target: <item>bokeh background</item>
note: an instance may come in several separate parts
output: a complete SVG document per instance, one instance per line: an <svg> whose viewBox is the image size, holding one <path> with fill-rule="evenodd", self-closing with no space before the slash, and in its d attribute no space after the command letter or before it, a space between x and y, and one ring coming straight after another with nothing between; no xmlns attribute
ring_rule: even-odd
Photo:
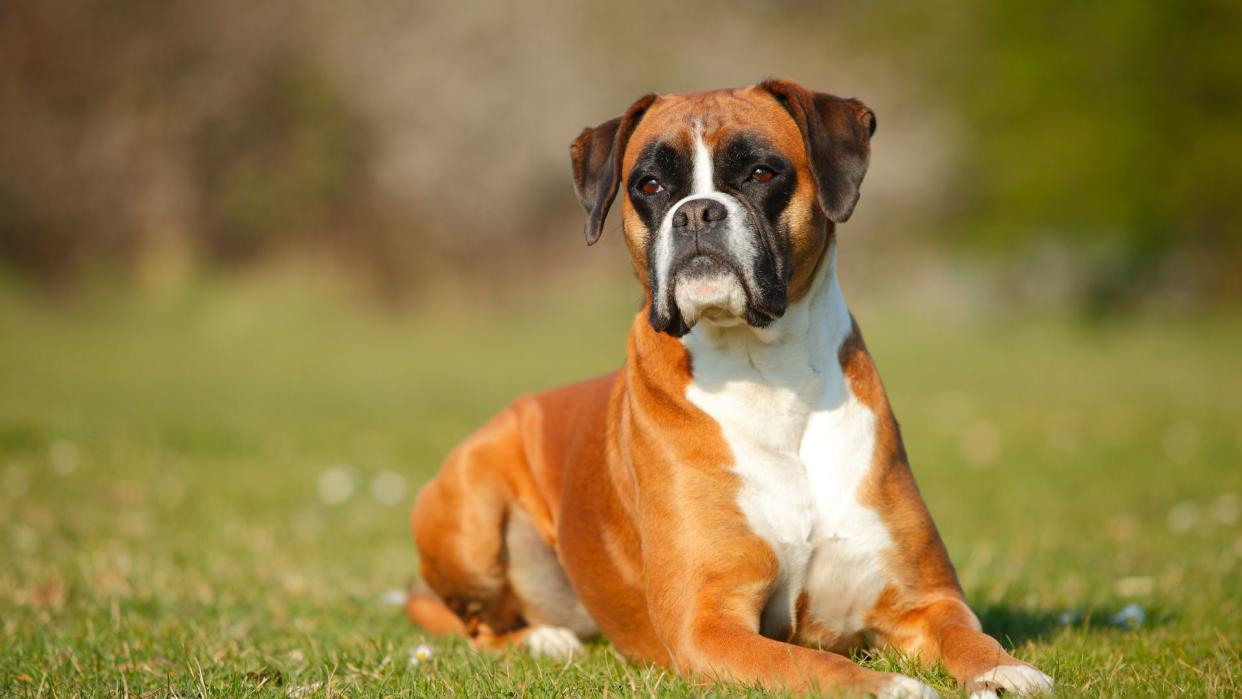
<svg viewBox="0 0 1242 699"><path fill-rule="evenodd" d="M902 255L903 264L935 266L965 250L1001 263L1006 294L1110 310L1140 301L1198 304L1236 298L1242 291L1242 171L1235 162L1242 145L1242 55L1236 50L1237 2L1087 4L1061 8L1033 2L830 3L762 0L653 6L484 0L464 6L419 2L318 3L54 2L6 3L0 17L0 263L8 283L66 290L100 279L148 290L286 257L310 258L346 270L385 297L418 300L437 283L504 288L596 263L604 273L624 266L572 244L581 213L567 184L567 144L582 126L609 119L642 93L690 91L785 76L823 90L862 98L879 114L880 126L866 199L847 235L860 254Z"/></svg>
<svg viewBox="0 0 1242 699"><path fill-rule="evenodd" d="M571 671L518 659L475 659L455 644L431 640L439 661L409 664L406 653L421 638L391 605L418 570L404 522L411 497L455 442L515 396L615 368L638 297L614 217L597 247L586 248L569 172L568 144L581 129L617 115L641 93L701 90L779 77L866 102L879 116L871 167L855 217L839 230L843 286L887 381L922 488L987 629L1080 693L1239 693L1242 626L1242 216L1242 4L1235 2L833 2L742 0L653 4L482 0L472 2L0 1L0 589L0 693L447 694L689 694L674 678L621 665L603 645ZM944 673L927 679L951 693Z"/></svg>

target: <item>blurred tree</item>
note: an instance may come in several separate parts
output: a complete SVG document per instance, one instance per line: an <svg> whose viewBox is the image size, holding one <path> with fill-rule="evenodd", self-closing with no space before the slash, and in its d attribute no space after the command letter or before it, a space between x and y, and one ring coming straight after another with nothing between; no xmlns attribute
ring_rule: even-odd
<svg viewBox="0 0 1242 699"><path fill-rule="evenodd" d="M937 51L921 44L934 69L931 82L961 114L963 166L955 190L962 195L945 219L968 241L1011 252L1049 234L1067 242L1074 254L1089 256L1089 303L1102 308L1120 303L1158 282L1201 285L1199 292L1237 294L1242 288L1242 166L1242 55L1237 42L1242 33L1242 3L1224 0L1202 2L1000 3L980 1L932 10L916 26L937 30Z"/></svg>

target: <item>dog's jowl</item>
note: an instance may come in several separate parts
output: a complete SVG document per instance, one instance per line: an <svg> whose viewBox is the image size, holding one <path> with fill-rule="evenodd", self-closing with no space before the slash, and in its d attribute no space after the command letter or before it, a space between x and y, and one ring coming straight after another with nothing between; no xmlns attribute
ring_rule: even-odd
<svg viewBox="0 0 1242 699"><path fill-rule="evenodd" d="M757 683L774 689L868 692L883 696L935 696L933 690L912 678L865 669L841 654L859 646L892 646L928 664L942 663L967 691L982 696L1047 691L1053 681L987 636L965 602L953 567L915 483L885 391L837 280L836 227L849 219L858 201L876 127L876 116L861 102L812 91L785 80L738 89L641 98L618 117L583 131L570 147L575 188L587 212L586 241L597 241L614 202L646 304L631 322L625 364L613 374L518 400L462 442L419 496L411 519L425 585L410 597L407 609L413 621L433 631L467 635L476 646L522 645L534 653L570 657L581 651L580 640L600 633L634 661L658 663L693 678Z"/></svg>

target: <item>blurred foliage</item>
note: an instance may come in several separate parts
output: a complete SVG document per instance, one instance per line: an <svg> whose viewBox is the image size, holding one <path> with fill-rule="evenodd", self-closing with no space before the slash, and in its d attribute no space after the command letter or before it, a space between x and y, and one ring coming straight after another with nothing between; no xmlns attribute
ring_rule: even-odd
<svg viewBox="0 0 1242 699"><path fill-rule="evenodd" d="M1242 170L1236 162L1242 148L1242 53L1236 44L1242 33L1242 4L1225 0L1204 2L1012 3L973 2L960 31L958 50L943 52L942 76L964 121L960 211L951 212L968 237L1010 250L1028 239L1052 235L1074 244L1095 243L1113 254L1095 268L1094 301L1108 304L1131 287L1145 284L1160 264L1181 255L1191 259L1193 270L1183 270L1181 282L1206 284L1204 292L1242 292Z"/></svg>
<svg viewBox="0 0 1242 699"><path fill-rule="evenodd" d="M0 153L0 258L19 270L51 282L64 282L110 261L142 263L150 254L202 258L205 265L251 259L291 242L342 230L364 194L369 129L353 113L302 40L287 6L253 11L228 3L203 6L184 2L11 2L0 9Z"/></svg>
<svg viewBox="0 0 1242 699"><path fill-rule="evenodd" d="M269 248L280 236L312 233L325 227L346 227L351 203L366 195L358 190L366 174L365 129L327 82L295 57L283 57L263 67L264 73L226 114L217 114L205 122L194 140L194 172L202 200L201 215L211 254L224 260L254 256Z"/></svg>
<svg viewBox="0 0 1242 699"><path fill-rule="evenodd" d="M626 6L534 0L523 7L495 0L452 7L390 0L358 5L127 0L0 3L0 267L56 287L101 271L141 280L182 268L217 269L278 254L324 252L396 294L439 276L486 287L522 270L552 273L579 264L565 261L582 216L569 187L564 147L581 126L611 117L640 92L704 89L783 74L824 90L859 95L877 108L882 126L864 205L850 226L863 246L984 249L997 254L1018 275L1055 277L1096 307L1115 307L1136 295L1174 293L1191 300L1242 295L1242 171L1231 162L1242 150L1242 54L1234 45L1242 30L1242 4L1223 0L1078 4L960 2L896 3L737 2L724 9L698 1L660 7L658 23ZM1051 248L1064 262L1050 271L1029 262Z"/></svg>

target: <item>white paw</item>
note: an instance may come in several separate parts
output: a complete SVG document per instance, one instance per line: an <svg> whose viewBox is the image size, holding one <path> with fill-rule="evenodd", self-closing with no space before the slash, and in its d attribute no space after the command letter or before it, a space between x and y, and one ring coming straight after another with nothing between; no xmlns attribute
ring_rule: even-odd
<svg viewBox="0 0 1242 699"><path fill-rule="evenodd" d="M1032 667L1023 665L999 665L977 676L970 684L985 683L997 686L1007 694L1022 695L1049 693L1053 686L1053 679L1047 675ZM998 693L993 688L972 692L969 699L998 699Z"/></svg>
<svg viewBox="0 0 1242 699"><path fill-rule="evenodd" d="M585 652L583 647L574 632L567 628L551 626L536 626L526 635L525 640L531 654L536 657L547 657L559 660L566 661Z"/></svg>
<svg viewBox="0 0 1242 699"><path fill-rule="evenodd" d="M939 699L937 692L929 686L912 678L897 674L878 694L879 699Z"/></svg>

